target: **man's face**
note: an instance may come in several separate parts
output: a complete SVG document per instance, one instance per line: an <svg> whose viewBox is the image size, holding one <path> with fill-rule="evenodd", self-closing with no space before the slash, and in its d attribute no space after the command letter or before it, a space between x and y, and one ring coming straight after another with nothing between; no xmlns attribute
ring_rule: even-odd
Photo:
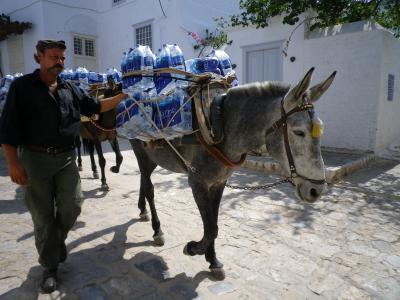
<svg viewBox="0 0 400 300"><path fill-rule="evenodd" d="M39 59L40 67L43 70L54 75L58 75L59 74L63 71L64 67L65 55L65 50L58 48L51 48L49 49L45 49L43 53L39 52L40 53L37 53Z"/></svg>

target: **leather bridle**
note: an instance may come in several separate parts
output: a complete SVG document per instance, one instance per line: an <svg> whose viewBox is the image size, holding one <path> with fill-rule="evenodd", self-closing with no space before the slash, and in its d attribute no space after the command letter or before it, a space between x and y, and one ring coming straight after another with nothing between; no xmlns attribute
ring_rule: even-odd
<svg viewBox="0 0 400 300"><path fill-rule="evenodd" d="M311 114L313 108L313 104L308 102L309 101L304 101L303 104L297 106L288 112L285 111L284 106L284 98L282 98L281 103L281 117L278 121L274 122L272 126L267 130L266 135L276 131L282 126L282 131L284 139L284 143L289 165L290 173L290 178L294 186L293 179L296 178L301 178L315 184L325 184L327 180L315 179L309 178L299 174L296 169L295 165L294 160L290 146L288 135L287 120L289 116L295 113L303 111L307 111ZM307 98L303 96L303 100L307 100Z"/></svg>

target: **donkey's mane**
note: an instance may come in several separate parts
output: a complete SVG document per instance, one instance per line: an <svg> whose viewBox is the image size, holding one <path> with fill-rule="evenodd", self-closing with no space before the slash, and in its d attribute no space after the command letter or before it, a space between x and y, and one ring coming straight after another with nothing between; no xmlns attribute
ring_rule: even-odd
<svg viewBox="0 0 400 300"><path fill-rule="evenodd" d="M232 88L228 92L228 96L231 98L241 99L258 97L269 98L283 97L290 89L290 84L282 82L272 81L266 81L264 82L259 82L251 83Z"/></svg>

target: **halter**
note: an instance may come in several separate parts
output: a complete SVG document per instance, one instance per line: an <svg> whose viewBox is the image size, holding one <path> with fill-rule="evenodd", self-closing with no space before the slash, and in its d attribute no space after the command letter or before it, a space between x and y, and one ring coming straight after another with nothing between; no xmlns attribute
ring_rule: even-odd
<svg viewBox="0 0 400 300"><path fill-rule="evenodd" d="M311 114L313 109L313 104L309 103L305 96L303 104L297 106L288 112L285 112L284 107L284 98L282 98L281 103L281 117L278 121L274 122L272 126L267 130L266 135L276 131L282 126L282 131L284 139L284 143L289 165L290 173L290 178L293 185L293 179L299 177L308 181L315 184L322 184L326 183L326 179L322 180L312 179L299 174L296 169L293 157L291 150L288 136L287 121L288 117L296 112L307 111Z"/></svg>

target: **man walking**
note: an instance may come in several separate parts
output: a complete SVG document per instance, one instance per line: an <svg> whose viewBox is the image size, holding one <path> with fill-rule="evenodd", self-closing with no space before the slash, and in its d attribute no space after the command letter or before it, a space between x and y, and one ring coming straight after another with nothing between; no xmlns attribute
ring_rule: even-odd
<svg viewBox="0 0 400 300"><path fill-rule="evenodd" d="M112 109L128 95L122 93L115 96L98 101L90 97L74 85L61 79L58 75L62 72L64 66L66 45L64 41L46 40L39 40L36 46L36 53L34 57L40 68L31 73L16 79L11 85L0 121L0 144L2 144L7 162L9 175L13 182L23 186L25 193L24 201L32 217L34 228L35 242L39 257L39 262L44 268L43 275L40 286L43 293L52 293L57 287L57 268L59 263L66 260L67 252L65 241L69 232L81 211L82 198L79 173L76 165L74 145L75 138L79 134L80 122L80 114L89 116Z"/></svg>

